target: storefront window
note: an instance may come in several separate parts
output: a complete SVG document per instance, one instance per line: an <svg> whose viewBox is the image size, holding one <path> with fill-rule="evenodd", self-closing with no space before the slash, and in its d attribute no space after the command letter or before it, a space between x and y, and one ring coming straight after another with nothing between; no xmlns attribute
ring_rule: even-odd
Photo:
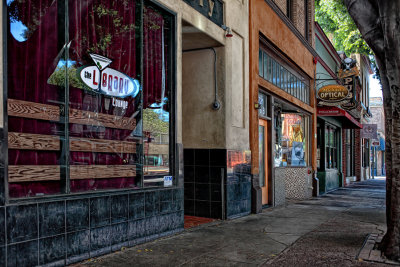
<svg viewBox="0 0 400 267"><path fill-rule="evenodd" d="M334 127L330 126L326 126L325 129L325 138L326 164L326 168L330 168L337 169L338 167L338 155L337 157L338 149L338 134L339 134L338 130Z"/></svg>
<svg viewBox="0 0 400 267"><path fill-rule="evenodd" d="M275 167L300 166L308 166L309 151L308 138L309 132L308 127L309 121L307 116L294 113L284 113L275 117L276 122L274 123L279 127L275 127L277 132L275 158Z"/></svg>
<svg viewBox="0 0 400 267"><path fill-rule="evenodd" d="M276 86L287 92L305 103L309 104L309 79L302 76L295 71L289 70L283 66L283 64L269 55L267 52L260 48L259 53L259 75ZM263 65L260 63L263 59Z"/></svg>
<svg viewBox="0 0 400 267"><path fill-rule="evenodd" d="M47 1L20 0L22 1L8 1L8 16L10 28L8 32L8 68L9 136L13 141L9 148L9 197L24 197L51 194L125 188L139 188L146 185L147 177L153 178L151 185L159 185L160 179L171 173L169 166L170 143L171 79L171 17L151 6L143 6L140 1L109 1L103 0L79 1Z"/></svg>

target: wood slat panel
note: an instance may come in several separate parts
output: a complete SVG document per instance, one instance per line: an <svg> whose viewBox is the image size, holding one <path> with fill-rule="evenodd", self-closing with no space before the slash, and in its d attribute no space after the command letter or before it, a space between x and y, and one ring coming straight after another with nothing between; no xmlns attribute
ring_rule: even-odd
<svg viewBox="0 0 400 267"><path fill-rule="evenodd" d="M37 150L41 150L56 151L60 150L60 144L59 137L57 136L46 135L34 134L25 133L9 132L8 135L8 145L9 149Z"/></svg>
<svg viewBox="0 0 400 267"><path fill-rule="evenodd" d="M93 152L97 152L122 153L136 153L136 142L121 141L107 140L101 139L97 139L79 138L71 137L70 140L70 151Z"/></svg>
<svg viewBox="0 0 400 267"><path fill-rule="evenodd" d="M69 115L69 119L70 123L101 126L112 128L122 129L129 130L134 130L136 123L135 119L127 117L123 117L112 115L92 112L75 109L70 109Z"/></svg>
<svg viewBox="0 0 400 267"><path fill-rule="evenodd" d="M70 178L73 179L103 178L124 177L131 177L136 175L136 165L70 165Z"/></svg>
<svg viewBox="0 0 400 267"><path fill-rule="evenodd" d="M134 118L124 117L112 115L74 109L70 109L69 114L69 122L77 124L101 126L112 128L129 130L133 130L136 125L136 121ZM12 99L8 99L8 115L11 116L53 121L59 121L60 117L59 115L60 111L58 106L37 103Z"/></svg>
<svg viewBox="0 0 400 267"><path fill-rule="evenodd" d="M8 116L12 116L19 117L36 119L45 120L55 121L59 121L59 107L57 106L37 103L19 100L12 99L8 99Z"/></svg>
<svg viewBox="0 0 400 267"><path fill-rule="evenodd" d="M47 181L58 180L60 179L60 166L54 165L8 165L8 178L10 183L25 182Z"/></svg>
<svg viewBox="0 0 400 267"><path fill-rule="evenodd" d="M123 177L131 177L136 176L136 165L70 165L70 179L91 179ZM54 181L60 179L60 166L54 165L8 165L8 178L10 183L45 181Z"/></svg>
<svg viewBox="0 0 400 267"><path fill-rule="evenodd" d="M110 140L99 139L95 139L71 137L70 140L70 151L93 152L116 153L136 153L136 143L134 142ZM58 136L21 133L13 132L9 132L8 137L9 149L39 150L57 151L60 150L60 142Z"/></svg>

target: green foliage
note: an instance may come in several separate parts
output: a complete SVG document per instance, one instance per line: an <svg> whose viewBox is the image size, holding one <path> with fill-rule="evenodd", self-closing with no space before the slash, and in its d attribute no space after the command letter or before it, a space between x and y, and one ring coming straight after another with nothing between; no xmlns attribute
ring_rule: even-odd
<svg viewBox="0 0 400 267"><path fill-rule="evenodd" d="M351 53L358 53L366 55L373 55L372 51L363 39L357 27L348 12L342 0L315 0L315 19L320 25L326 34L331 40L337 51L344 51L348 57Z"/></svg>
<svg viewBox="0 0 400 267"><path fill-rule="evenodd" d="M63 66L58 66L48 79L48 84L56 85L58 86L65 87L66 83L66 70L67 66L65 65ZM87 86L83 83L81 81L78 77L77 70L75 66L76 65L69 65L68 68L68 81L70 86L74 87L89 90L93 90Z"/></svg>
<svg viewBox="0 0 400 267"><path fill-rule="evenodd" d="M162 134L160 133L167 134L169 131L169 125L168 121L166 121L162 120L162 116L161 115L156 113L153 109L143 109L143 130L147 132L151 132L153 134Z"/></svg>

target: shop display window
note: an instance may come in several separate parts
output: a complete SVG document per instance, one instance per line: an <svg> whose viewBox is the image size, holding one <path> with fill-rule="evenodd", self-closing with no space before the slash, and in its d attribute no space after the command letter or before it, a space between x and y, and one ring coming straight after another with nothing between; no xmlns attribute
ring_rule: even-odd
<svg viewBox="0 0 400 267"><path fill-rule="evenodd" d="M59 0L20 0L7 2L8 24L7 40L8 130L8 154L9 168L8 173L9 197L14 198L110 189L134 188L163 185L164 177L171 175L170 161L171 147L172 85L171 66L173 17L150 5L144 5L143 1L118 1L96 0L87 1Z"/></svg>
<svg viewBox="0 0 400 267"><path fill-rule="evenodd" d="M307 166L309 162L309 146L308 142L309 128L309 118L305 115L294 113L287 113L279 114L275 116L275 127L277 135L275 149L275 167L290 167Z"/></svg>

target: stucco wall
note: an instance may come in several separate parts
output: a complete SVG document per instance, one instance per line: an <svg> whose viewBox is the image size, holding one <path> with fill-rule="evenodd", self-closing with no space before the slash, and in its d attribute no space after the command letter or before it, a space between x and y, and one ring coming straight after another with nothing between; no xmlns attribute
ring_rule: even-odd
<svg viewBox="0 0 400 267"><path fill-rule="evenodd" d="M222 45L217 49L217 75L218 97L222 107L218 110L212 110L212 104L214 100L214 78L213 65L214 59L211 50L191 52L182 54L181 72L181 79L182 85L181 89L182 103L178 110L182 111L178 118L179 122L178 128L182 130L182 140L185 148L225 148L239 150L249 150L249 114L249 102L248 53L249 48L248 39L248 1L237 1L225 1L225 24L232 29L233 37L229 38L225 37L225 32L218 26L199 14L194 14L186 8L194 9L182 1L164 1L185 11L182 15L182 20L191 25L202 34L206 35Z"/></svg>
<svg viewBox="0 0 400 267"><path fill-rule="evenodd" d="M225 111L226 117L226 144L228 149L237 150L249 150L249 77L248 73L249 65L249 26L248 17L249 19L248 1L225 1L226 7L226 14L230 14L226 18L226 23L233 31L233 37L227 39L225 50L226 68L226 80L225 97L226 107Z"/></svg>
<svg viewBox="0 0 400 267"><path fill-rule="evenodd" d="M214 73L213 68L214 56L212 50L203 50L199 51L189 52L183 54L182 85L183 90L182 95L182 100L183 120L182 124L183 142L185 148L225 148L225 117L223 112L225 108L221 86L219 86L219 98L222 105L221 109L216 111L212 109L212 104L214 100ZM218 49L218 65L221 66L223 58L221 60L222 49ZM223 85L220 79L217 81L218 85ZM218 77L223 76L217 70ZM218 70L222 69L219 66Z"/></svg>

